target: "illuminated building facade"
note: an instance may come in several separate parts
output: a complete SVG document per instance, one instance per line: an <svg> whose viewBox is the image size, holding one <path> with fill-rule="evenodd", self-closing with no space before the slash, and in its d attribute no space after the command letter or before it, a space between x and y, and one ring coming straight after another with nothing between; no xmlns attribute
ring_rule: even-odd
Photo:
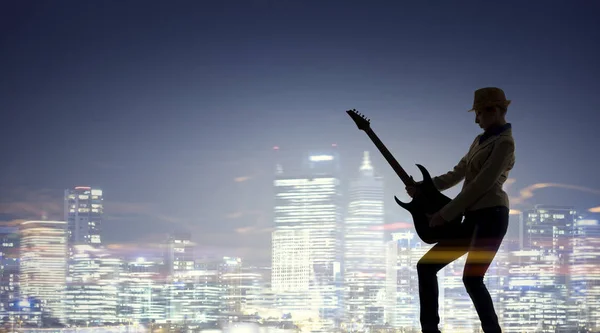
<svg viewBox="0 0 600 333"><path fill-rule="evenodd" d="M242 313L248 315L257 313L261 303L262 303L262 294L267 282L268 277L264 276L269 272L263 268L248 266L242 266L241 277L241 309Z"/></svg>
<svg viewBox="0 0 600 333"><path fill-rule="evenodd" d="M421 242L414 231L408 230L398 232L391 233L392 240L386 243L386 296L385 321L395 328L420 328L419 316L418 279L416 267L417 262L429 248Z"/></svg>
<svg viewBox="0 0 600 333"><path fill-rule="evenodd" d="M372 312L379 306L383 312L383 304L378 304L377 296L384 292L386 266L384 237L384 188L383 179L375 176L368 152L364 152L362 164L359 170L359 177L350 182L348 194L348 208L344 228L344 301L346 322L358 322L368 326L384 324L383 318L375 322L371 322L366 316L368 307ZM375 316L370 319L379 318Z"/></svg>
<svg viewBox="0 0 600 333"><path fill-rule="evenodd" d="M463 271L467 255L465 255L446 266L438 273L439 287L441 299L439 304L441 321L441 331L446 332L474 332L480 325L477 315L472 302L466 291L463 280ZM489 270L486 276L486 281L489 276ZM492 288L488 286L491 295Z"/></svg>
<svg viewBox="0 0 600 333"><path fill-rule="evenodd" d="M255 305L253 302L258 297L262 291L262 275L257 271L253 271L251 267L244 267L241 257L233 257L207 258L197 259L196 266L196 271L201 272L217 272L217 285L219 288L214 290L213 298L215 299L215 304L219 305L217 309L209 308L205 309L208 317L218 318L221 321L235 321L245 314L254 314L255 312L247 313L246 310ZM206 284L204 291L210 296L210 286Z"/></svg>
<svg viewBox="0 0 600 333"><path fill-rule="evenodd" d="M299 313L303 313L307 314L311 312L311 306L310 283L313 274L311 262L309 254L310 244L310 230L290 229L272 231L272 290L274 294L274 307L281 310L284 313L294 313L297 318Z"/></svg>
<svg viewBox="0 0 600 333"><path fill-rule="evenodd" d="M570 329L573 323L568 320L569 310L572 305L569 287L570 283L569 274L577 216L573 207L550 206L538 205L532 210L524 212L527 232L525 242L526 249L539 252L539 257L534 259L534 266L544 267L543 273L539 275L540 279L549 279L548 283L543 285L543 289L537 288L537 290L549 296L538 296L548 300L541 313L536 314L541 320L539 324L542 330L561 330Z"/></svg>
<svg viewBox="0 0 600 333"><path fill-rule="evenodd" d="M20 230L21 238L20 285L21 299L32 297L40 300L44 313L58 321L64 322L64 300L67 266L67 223L63 221L26 221L21 223Z"/></svg>
<svg viewBox="0 0 600 333"><path fill-rule="evenodd" d="M575 222L575 236L573 240L573 252L571 258L570 283L569 287L572 304L568 316L571 320L573 326L579 329L590 329L595 332L600 330L600 224L597 219L580 219Z"/></svg>
<svg viewBox="0 0 600 333"><path fill-rule="evenodd" d="M70 261L65 300L65 308L68 322L78 326L85 326L91 324L100 325L104 323L118 323L117 313L120 266L120 260L111 256L103 249L89 245L74 245L72 249L73 253Z"/></svg>
<svg viewBox="0 0 600 333"><path fill-rule="evenodd" d="M272 269L272 290L279 293L292 292L297 292L301 294L306 294L309 289L312 268L309 255L310 241L310 230L286 229L273 231L272 236L272 258L273 262Z"/></svg>
<svg viewBox="0 0 600 333"><path fill-rule="evenodd" d="M553 324L556 324L557 312L554 296L556 289L554 285L555 278L554 269L554 258L539 250L523 250L521 251L511 251L506 255L507 273L506 283L503 290L501 306L502 310L502 323L503 331L510 333L533 332L554 332L556 328L547 328Z"/></svg>
<svg viewBox="0 0 600 333"><path fill-rule="evenodd" d="M0 318L8 316L10 320L12 316L10 304L19 298L19 254L20 238L17 227L0 227Z"/></svg>
<svg viewBox="0 0 600 333"><path fill-rule="evenodd" d="M224 257L220 265L219 269L221 285L223 288L223 294L221 302L221 312L222 316L238 316L242 314L243 293L242 264L241 258L228 257Z"/></svg>
<svg viewBox="0 0 600 333"><path fill-rule="evenodd" d="M166 315L167 311L166 306L167 291L168 287L165 283L165 279L161 275L160 260L151 260L140 257L133 261L130 261L124 264L119 279L118 308L119 322L149 323L153 320L160 322L166 320Z"/></svg>
<svg viewBox="0 0 600 333"><path fill-rule="evenodd" d="M332 327L336 324L335 319L339 317L342 295L341 262L341 226L342 215L339 158L336 152L318 152L305 156L303 171L293 175L288 175L279 167L274 183L275 191L275 203L274 214L275 230L273 234L273 270L272 281L274 292L276 289L278 306L290 308L306 309L308 300L308 309L318 312L318 318L325 326ZM296 293L303 293L309 300L289 296ZM306 294L307 281L310 292ZM299 276L293 276L294 272L298 272Z"/></svg>
<svg viewBox="0 0 600 333"><path fill-rule="evenodd" d="M189 271L181 271L174 273L168 286L169 290L168 295L168 321L179 323L216 323L220 319L221 301L223 294L223 289L220 282L218 267L213 266Z"/></svg>
<svg viewBox="0 0 600 333"><path fill-rule="evenodd" d="M191 240L191 235L188 233L179 233L170 235L166 243L165 262L166 273L169 275L179 272L190 271L195 269L194 250L195 245Z"/></svg>
<svg viewBox="0 0 600 333"><path fill-rule="evenodd" d="M103 193L101 189L84 186L80 186L72 189L65 190L64 201L64 213L65 219L68 223L68 229L69 245L84 244L89 244L98 247L101 243L102 220L103 212Z"/></svg>

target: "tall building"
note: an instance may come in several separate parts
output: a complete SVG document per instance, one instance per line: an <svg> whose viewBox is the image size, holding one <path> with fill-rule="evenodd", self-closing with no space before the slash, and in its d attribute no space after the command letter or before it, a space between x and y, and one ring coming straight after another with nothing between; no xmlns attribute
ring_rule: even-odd
<svg viewBox="0 0 600 333"><path fill-rule="evenodd" d="M16 315L10 305L13 301L18 300L19 294L19 254L20 238L17 227L0 227L0 318L7 316L10 318Z"/></svg>
<svg viewBox="0 0 600 333"><path fill-rule="evenodd" d="M199 312L196 308L198 303L199 289L203 289L199 284L205 282L214 287L218 282L218 275L216 271L197 271L195 266L194 249L195 244L191 240L191 234L187 233L175 233L170 235L167 241L164 254L165 270L167 289L166 305L167 319L175 322L196 321L196 322L206 320L205 314Z"/></svg>
<svg viewBox="0 0 600 333"><path fill-rule="evenodd" d="M262 289L262 279L261 270L250 267L244 267L242 258L236 257L231 257L209 258L205 257L196 261L196 270L205 271L217 271L218 275L218 305L219 319L223 321L238 321L242 316L255 314L255 312L246 312L256 305L255 301Z"/></svg>
<svg viewBox="0 0 600 333"><path fill-rule="evenodd" d="M271 271L264 268L243 265L241 272L241 309L243 314L250 315L260 313L261 309L262 297L263 291L268 282L265 274Z"/></svg>
<svg viewBox="0 0 600 333"><path fill-rule="evenodd" d="M576 211L571 207L538 205L534 209L524 212L526 221L527 234L525 241L527 250L533 250L539 253L540 258L531 258L538 266L548 268L540 278L551 278L551 283L544 286L544 292L549 296L547 305L543 310L539 324L542 330L560 330L571 329L572 324L568 319L571 297L569 268L573 251L572 247L577 219Z"/></svg>
<svg viewBox="0 0 600 333"><path fill-rule="evenodd" d="M103 193L101 189L84 186L79 186L72 189L65 190L64 201L64 218L68 223L68 229L69 245L84 244L89 244L95 246L99 246L101 242L103 207Z"/></svg>
<svg viewBox="0 0 600 333"><path fill-rule="evenodd" d="M243 298L242 294L243 290L242 267L242 258L227 257L223 257L221 264L219 266L220 280L223 291L223 296L221 304L221 314L224 316L237 317L242 314L242 308Z"/></svg>
<svg viewBox="0 0 600 333"><path fill-rule="evenodd" d="M112 256L104 249L87 245L74 245L69 267L69 273L67 279L65 301L65 311L68 322L79 326L92 324L117 323L118 288L120 269L120 260Z"/></svg>
<svg viewBox="0 0 600 333"><path fill-rule="evenodd" d="M573 252L571 257L570 282L569 288L570 292L570 299L572 303L568 316L572 322L572 326L580 330L591 330L595 332L600 330L600 224L598 220L587 218L576 221L575 230L575 236L573 240Z"/></svg>
<svg viewBox="0 0 600 333"><path fill-rule="evenodd" d="M192 270L175 272L170 278L167 306L167 320L177 323L194 323L198 324L203 323L208 323L215 324L220 318L221 302L223 295L223 290L219 278L219 272L218 267L213 266Z"/></svg>
<svg viewBox="0 0 600 333"><path fill-rule="evenodd" d="M503 332L511 333L534 332L559 332L556 328L551 326L556 325L556 318L565 318L557 316L557 302L554 298L557 289L554 285L555 277L553 272L554 264L541 250L516 250L506 253L504 264L506 268L506 278L503 288L502 299L500 303Z"/></svg>
<svg viewBox="0 0 600 333"><path fill-rule="evenodd" d="M295 318L302 317L312 317L314 310L312 306L310 290L311 280L314 276L312 263L309 255L310 245L310 230L306 229L277 229L272 232L272 265L271 278L272 282L271 289L275 296L275 300L274 307L281 310L282 313L294 313Z"/></svg>
<svg viewBox="0 0 600 333"><path fill-rule="evenodd" d="M386 243L386 296L385 319L386 323L397 329L416 329L420 328L419 316L418 279L416 265L418 261L430 247L425 245L417 236L415 232L411 230L406 230L402 231L391 233L392 240Z"/></svg>
<svg viewBox="0 0 600 333"><path fill-rule="evenodd" d="M119 322L149 323L153 320L158 322L166 320L167 312L167 308L166 299L168 287L164 282L164 278L161 274L161 266L162 260L150 259L141 257L123 263L119 280L118 307Z"/></svg>
<svg viewBox="0 0 600 333"><path fill-rule="evenodd" d="M280 294L287 293L299 296L303 294L306 295L309 290L312 268L309 252L310 246L310 230L292 229L280 229L272 232L272 287L273 291Z"/></svg>
<svg viewBox="0 0 600 333"><path fill-rule="evenodd" d="M368 152L364 152L358 178L350 182L348 193L348 208L344 228L344 289L345 317L347 322L357 322L367 326L384 325L383 318L378 322L370 322L367 317L367 309L374 310L375 307L380 307L383 313L383 305L378 302L377 296L384 293L385 281L385 272L384 219L384 186L382 178L375 176Z"/></svg>
<svg viewBox="0 0 600 333"><path fill-rule="evenodd" d="M244 288L241 273L241 259L229 257L216 258L212 257L205 257L197 260L194 269L175 272L171 277L168 312L168 319L174 322L184 322L213 326L220 321L235 320L241 316L242 310Z"/></svg>
<svg viewBox="0 0 600 333"><path fill-rule="evenodd" d="M310 292L304 294L310 296L309 307L318 313L318 318L312 318L313 322L318 321L326 327L333 327L340 316L339 312L342 288L341 269L341 237L342 204L339 157L335 151L309 154L305 158L302 171L288 174L279 167L274 183L275 191L275 205L274 214L275 230L273 234L273 270L272 283L274 288L280 288L287 285L286 290L278 289L281 294L299 292L292 286L306 280L308 275ZM302 258L298 255L291 256L299 261L291 260L281 255L295 251L307 251L309 256ZM294 270L303 272L303 276L290 283L284 279ZM286 239L294 239L293 243L286 247ZM306 261L308 259L308 270L305 269ZM307 304L297 304L302 308ZM289 299L295 302L300 300Z"/></svg>
<svg viewBox="0 0 600 333"><path fill-rule="evenodd" d="M26 299L32 297L41 301L44 314L53 319L64 323L64 304L67 264L67 223L63 221L24 221L20 227L21 239L20 284L21 298Z"/></svg>
<svg viewBox="0 0 600 333"><path fill-rule="evenodd" d="M167 275L171 275L177 272L188 271L195 270L194 248L195 244L191 240L191 234L187 233L178 233L176 234L169 235L166 245L165 258L165 266Z"/></svg>
<svg viewBox="0 0 600 333"><path fill-rule="evenodd" d="M463 280L463 272L466 261L467 255L463 256L444 267L438 274L439 286L441 299L439 304L441 321L441 331L446 332L475 332L480 326L478 318L472 302L466 291ZM494 289L488 285L488 288L493 297ZM486 280L490 279L490 270L486 274Z"/></svg>

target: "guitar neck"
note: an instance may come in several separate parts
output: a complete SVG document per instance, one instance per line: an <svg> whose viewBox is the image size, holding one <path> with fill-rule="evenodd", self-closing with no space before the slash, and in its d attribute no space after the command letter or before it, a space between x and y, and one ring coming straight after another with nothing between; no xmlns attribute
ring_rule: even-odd
<svg viewBox="0 0 600 333"><path fill-rule="evenodd" d="M386 160L390 165L405 185L414 185L415 182L409 176L400 165L387 148L377 136L370 127L365 131L370 138Z"/></svg>

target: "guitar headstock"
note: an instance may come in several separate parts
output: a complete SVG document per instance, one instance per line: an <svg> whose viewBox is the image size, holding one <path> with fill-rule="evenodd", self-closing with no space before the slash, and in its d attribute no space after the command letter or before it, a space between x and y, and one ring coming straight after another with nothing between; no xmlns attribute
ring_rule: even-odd
<svg viewBox="0 0 600 333"><path fill-rule="evenodd" d="M359 130L363 130L364 131L369 129L370 127L370 119L367 118L354 109L353 109L345 111L348 113L349 117L350 116L357 126Z"/></svg>

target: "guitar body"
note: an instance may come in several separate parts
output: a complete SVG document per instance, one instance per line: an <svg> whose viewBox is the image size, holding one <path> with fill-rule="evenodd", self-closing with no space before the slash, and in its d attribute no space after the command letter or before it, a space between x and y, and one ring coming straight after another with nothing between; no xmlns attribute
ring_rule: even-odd
<svg viewBox="0 0 600 333"><path fill-rule="evenodd" d="M462 215L459 216L443 225L431 227L429 225L429 219L426 214L432 215L438 211L452 200L437 190L429 173L426 168L421 165L417 164L417 166L421 172L423 177L423 181L419 186L419 190L411 202L406 203L401 201L396 197L394 197L396 202L403 208L407 210L412 216L416 232L420 239L427 244L433 244L447 239L451 239L459 228L462 220Z"/></svg>

